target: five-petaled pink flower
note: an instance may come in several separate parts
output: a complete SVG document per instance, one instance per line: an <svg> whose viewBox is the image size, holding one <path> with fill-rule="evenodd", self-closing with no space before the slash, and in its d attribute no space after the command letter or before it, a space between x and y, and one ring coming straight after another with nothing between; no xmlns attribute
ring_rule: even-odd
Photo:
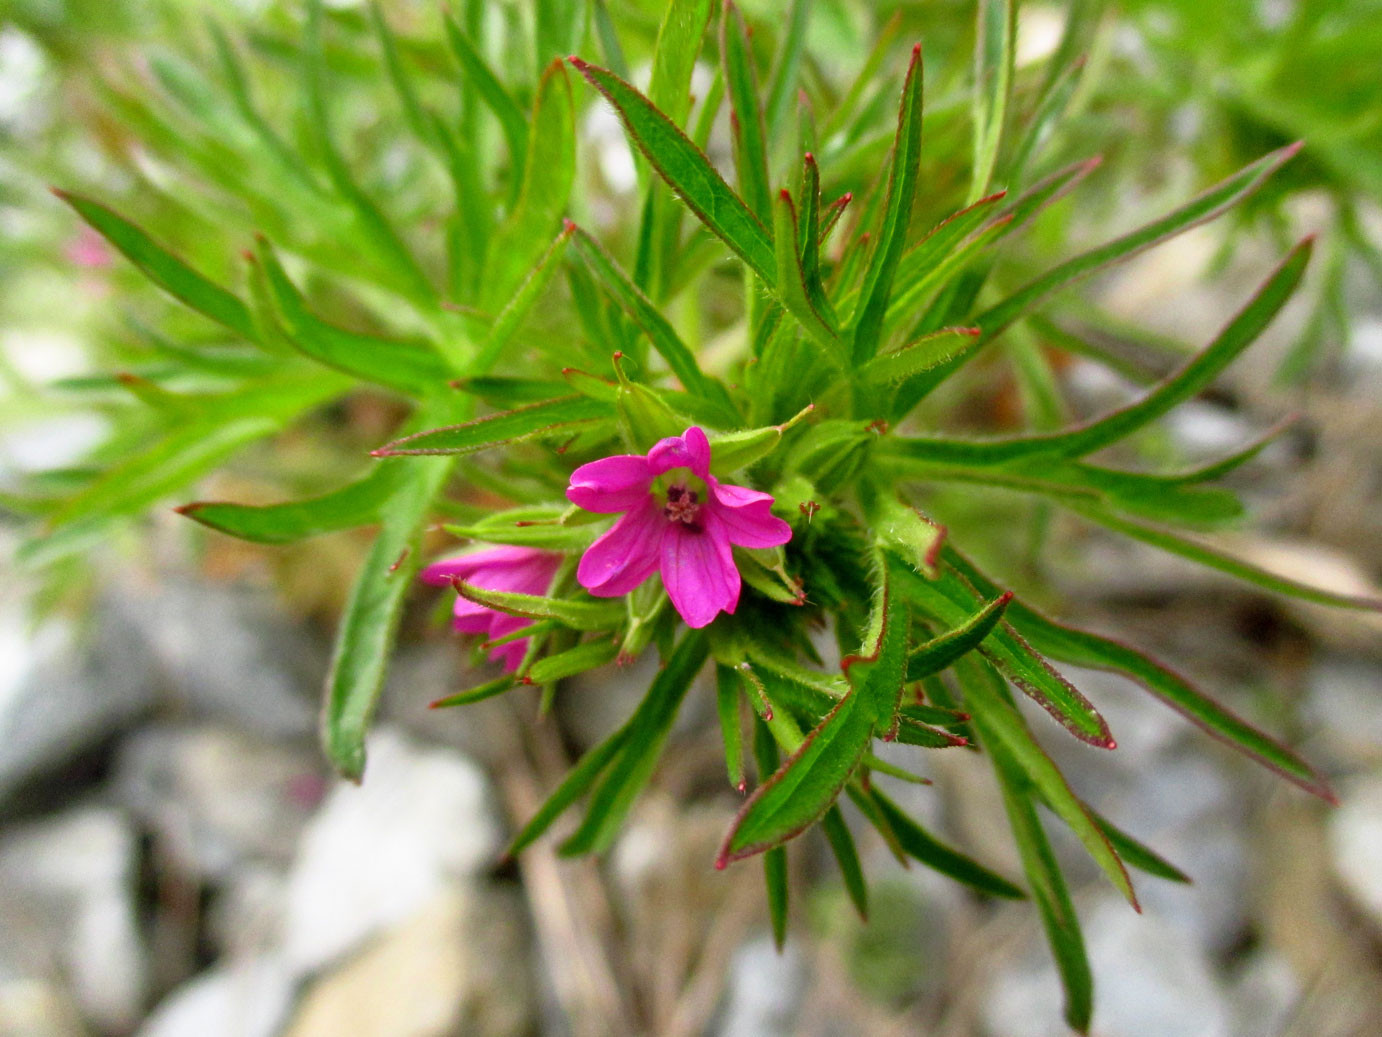
<svg viewBox="0 0 1382 1037"><path fill-rule="evenodd" d="M488 548L435 562L421 570L420 577L427 583L438 586L450 586L457 579L486 590L538 595L545 595L563 558L559 553L518 546L501 546ZM531 619L506 614L471 601L458 594L454 609L453 627L460 633L486 634L490 640L502 637L531 623ZM529 638L522 638L493 648L490 654L491 660L502 661L506 671L513 672L519 667L528 647Z"/></svg>
<svg viewBox="0 0 1382 1037"><path fill-rule="evenodd" d="M662 439L645 455L615 455L580 466L571 476L567 499L590 512L624 515L584 552L577 570L578 581L593 595L612 598L632 591L657 569L673 605L689 626L700 629L710 623L720 611L735 612L742 583L732 555L731 547L764 548L784 544L792 537L789 525L769 512L774 499L768 494L720 482L709 474L710 446L704 430L693 425L681 436Z"/></svg>

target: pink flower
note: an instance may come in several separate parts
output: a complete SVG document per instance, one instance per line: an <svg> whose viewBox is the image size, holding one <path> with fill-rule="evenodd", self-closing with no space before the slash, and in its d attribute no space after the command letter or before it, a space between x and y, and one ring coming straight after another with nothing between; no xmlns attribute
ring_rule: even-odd
<svg viewBox="0 0 1382 1037"><path fill-rule="evenodd" d="M577 570L577 579L593 596L612 597L629 593L658 569L673 606L691 628L708 625L720 611L735 612L742 583L730 547L765 548L784 544L792 537L789 525L769 513L774 499L768 494L720 482L709 474L710 446L703 429L692 426L681 436L662 439L645 455L615 455L583 465L572 474L566 497L578 506L596 513L624 513L620 519L585 551Z"/></svg>
<svg viewBox="0 0 1382 1037"><path fill-rule="evenodd" d="M539 595L546 594L563 557L558 553L517 546L501 546L487 548L436 562L424 568L419 575L422 580L436 586L450 586L456 578L486 590ZM458 595L455 603L453 624L456 631L471 634L486 634L491 640L511 633L530 623L531 619L509 615L471 601ZM519 667L526 652L529 638L522 638L494 648L490 654L491 660L503 662L506 671L513 672Z"/></svg>

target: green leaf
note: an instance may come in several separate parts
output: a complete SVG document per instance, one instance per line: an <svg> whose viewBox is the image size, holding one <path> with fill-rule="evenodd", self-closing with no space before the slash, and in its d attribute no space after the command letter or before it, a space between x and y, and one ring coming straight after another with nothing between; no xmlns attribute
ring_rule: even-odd
<svg viewBox="0 0 1382 1037"><path fill-rule="evenodd" d="M690 86L693 69L712 10L711 0L671 0L666 5L656 42L649 88L651 103L679 125L684 123L690 111Z"/></svg>
<svg viewBox="0 0 1382 1037"><path fill-rule="evenodd" d="M302 297L282 267L268 242L261 238L256 245L256 257L263 272L274 315L287 341L305 355L335 369L415 397L424 397L444 387L452 372L440 355L428 345L416 341L391 340L343 329L325 322L309 311Z"/></svg>
<svg viewBox="0 0 1382 1037"><path fill-rule="evenodd" d="M839 675L829 676L802 666L792 660L773 655L761 645L751 642L746 647L755 673L767 687L773 701L786 703L795 710L808 714L814 721L828 713L849 691L847 682Z"/></svg>
<svg viewBox="0 0 1382 1037"><path fill-rule="evenodd" d="M511 340L542 295L562 263L570 239L576 228L574 223L565 220L563 229L528 273L514 294L497 315L472 365L473 370L488 370L498 358L504 348Z"/></svg>
<svg viewBox="0 0 1382 1037"><path fill-rule="evenodd" d="M511 859L538 838L551 824L562 813L593 785L600 775L630 742L632 731L630 724L626 723L598 745L588 751L567 775L553 793L513 839L504 854Z"/></svg>
<svg viewBox="0 0 1382 1037"><path fill-rule="evenodd" d="M1061 505L1094 523L1270 591L1301 600L1334 607L1382 611L1382 598L1360 596L1335 592L1279 575L1225 553L1214 547L1169 530L1112 514L1099 508L1063 500Z"/></svg>
<svg viewBox="0 0 1382 1037"><path fill-rule="evenodd" d="M337 633L326 690L326 700L323 718L323 736L327 757L342 776L358 782L365 766L365 736L377 705L404 602L417 570L422 529L428 518L432 501L445 481L453 462L447 459L418 458L397 463L406 466L399 488L391 496L379 531L352 586Z"/></svg>
<svg viewBox="0 0 1382 1037"><path fill-rule="evenodd" d="M802 181L800 190L801 216L797 229L796 249L798 253L802 280L807 298L813 311L820 314L828 327L837 326L835 313L821 280L820 249L822 238L820 215L820 177L818 163L809 151L804 155ZM783 262L779 254L779 268Z"/></svg>
<svg viewBox="0 0 1382 1037"><path fill-rule="evenodd" d="M1001 672L1076 737L1089 744L1108 749L1116 747L1105 720L1085 697L1024 641L1010 625L999 622L980 643L979 649ZM973 589L952 570L943 570L935 581L924 580L905 566L894 564L890 569L896 573L900 590L921 609L951 628L959 627L968 621L979 602Z"/></svg>
<svg viewBox="0 0 1382 1037"><path fill-rule="evenodd" d="M720 49L723 72L731 107L731 132L734 150L734 166L742 196L750 208L763 220L769 219L770 201L767 154L763 114L759 103L757 83L748 31L736 6L729 0L725 0L720 24Z"/></svg>
<svg viewBox="0 0 1382 1037"><path fill-rule="evenodd" d="M573 57L570 62L609 100L624 123L634 143L698 218L736 253L771 287L776 282L772 236L698 149L674 123L637 90L608 71Z"/></svg>
<svg viewBox="0 0 1382 1037"><path fill-rule="evenodd" d="M482 102L496 117L509 152L512 178L515 184L523 182L528 166L528 119L526 115L485 61L482 55L461 26L449 11L443 11L443 19L448 42L464 76Z"/></svg>
<svg viewBox="0 0 1382 1037"><path fill-rule="evenodd" d="M1299 283L1310 257L1313 239L1307 238L1293 248L1247 303L1206 348L1135 403L1074 429L1041 435L987 441L939 440L902 441L905 453L929 459L973 463L1007 463L1029 456L1073 458L1086 455L1120 440L1167 413L1203 390L1262 333L1284 306Z"/></svg>
<svg viewBox="0 0 1382 1037"><path fill-rule="evenodd" d="M933 749L964 747L970 744L968 738L914 720L905 715L908 707L904 706L899 712L899 723L896 739L899 743Z"/></svg>
<svg viewBox="0 0 1382 1037"><path fill-rule="evenodd" d="M490 590L456 579L453 584L460 595L470 601L507 614L538 619L551 619L574 630L593 631L608 630L618 625L624 615L623 607L618 601L577 601L527 594Z"/></svg>
<svg viewBox="0 0 1382 1037"><path fill-rule="evenodd" d="M840 665L855 692L860 695L882 737L889 740L895 736L905 679L911 620L907 599L896 592L890 567L885 564L879 567L880 586L875 590L875 600L859 654L844 658Z"/></svg>
<svg viewBox="0 0 1382 1037"><path fill-rule="evenodd" d="M789 891L786 852L785 847L777 847L766 852L764 856L764 870L771 927L773 932L775 946L780 953L785 945L788 919Z"/></svg>
<svg viewBox="0 0 1382 1037"><path fill-rule="evenodd" d="M533 663L524 674L527 680L536 684L545 684L592 670L611 662L618 653L618 646L608 637L581 643L571 648L545 657Z"/></svg>
<svg viewBox="0 0 1382 1037"><path fill-rule="evenodd" d="M596 34L600 41L603 54L608 65L620 76L628 79L627 63L605 0L593 0L593 18Z"/></svg>
<svg viewBox="0 0 1382 1037"><path fill-rule="evenodd" d="M783 424L733 432L712 434L708 437L711 448L711 467L713 471L726 475L750 466L770 455L780 444L784 433L812 412L813 406L809 405Z"/></svg>
<svg viewBox="0 0 1382 1037"><path fill-rule="evenodd" d="M570 434L589 424L612 416L614 410L607 403L584 396L567 396L501 413L461 424L436 429L407 436L372 452L372 456L381 457L434 454L469 454L505 443Z"/></svg>
<svg viewBox="0 0 1382 1037"><path fill-rule="evenodd" d="M1060 437L1051 451L1065 457L1081 456L1124 438L1207 388L1218 374L1251 345L1285 305L1299 283L1311 254L1314 239L1306 238L1292 249L1245 306L1204 350L1138 402Z"/></svg>
<svg viewBox="0 0 1382 1037"><path fill-rule="evenodd" d="M711 0L670 0L665 5L653 53L648 96L653 106L677 126L686 125L691 105L691 78L712 10ZM634 273L636 284L657 298L662 298L664 284L670 280L669 272L679 261L681 214L673 206L665 191L648 182L646 166L638 161L639 183L645 187L643 214ZM723 91L723 78L717 69L704 112L718 107ZM698 120L708 130L707 118Z"/></svg>
<svg viewBox="0 0 1382 1037"><path fill-rule="evenodd" d="M770 81L765 113L768 139L778 140L796 92L805 45L812 4L805 0L794 0ZM810 144L803 141L799 145L809 150Z"/></svg>
<svg viewBox="0 0 1382 1037"><path fill-rule="evenodd" d="M1163 217L1058 265L974 318L972 323L983 329L983 335L966 351L927 375L917 389L919 398L939 384L986 343L992 340L1012 323L1033 310L1055 292L1099 270L1140 253L1184 231L1214 219L1251 194L1278 168L1298 151L1301 145L1297 143L1268 154L1201 195Z"/></svg>
<svg viewBox="0 0 1382 1037"><path fill-rule="evenodd" d="M851 788L849 793L856 803L866 798L874 809L869 814L887 826L891 839L908 855L932 869L988 895L1005 899L1024 899L1025 895L1020 888L934 837L876 788L861 791Z"/></svg>
<svg viewBox="0 0 1382 1037"><path fill-rule="evenodd" d="M541 261L566 210L575 179L575 151L574 104L569 80L562 62L554 61L545 71L538 85L527 148L529 158L523 173L521 190L513 209L497 233L489 249L481 287L481 307L492 312L508 301L520 287L532 268Z"/></svg>
<svg viewBox="0 0 1382 1037"><path fill-rule="evenodd" d="M1043 654L1073 665L1119 673L1138 683L1214 737L1239 750L1313 794L1333 803L1335 797L1326 780L1298 755L1198 691L1184 679L1137 649L1105 637L1058 623L1020 601L1011 601L1007 614L1009 621ZM944 563L955 568L985 595L999 593L998 586L958 552L948 547L944 554Z"/></svg>
<svg viewBox="0 0 1382 1037"><path fill-rule="evenodd" d="M1085 62L1081 56L1061 70L1042 93L1024 132L1007 164L1006 176L1010 183L1021 183L1028 162L1038 153L1065 114L1078 85Z"/></svg>
<svg viewBox="0 0 1382 1037"><path fill-rule="evenodd" d="M1010 698L1001 676L991 665L972 654L957 662L972 723L984 748L995 761L1011 761L1011 767L1004 765L1004 773L1019 773L1032 783L1055 813L1067 824L1116 888L1138 909L1137 900L1125 868L1108 841L1069 787L1060 771L1034 739Z"/></svg>
<svg viewBox="0 0 1382 1037"><path fill-rule="evenodd" d="M979 328L943 328L922 336L897 349L875 356L860 369L857 376L866 393L873 394L903 382L950 359L971 344L981 333Z"/></svg>
<svg viewBox="0 0 1382 1037"><path fill-rule="evenodd" d="M827 321L827 314L816 309L809 295L796 243L798 238L796 217L790 193L785 188L777 194L772 204L772 210L777 264L776 293L781 302L796 318L807 332L833 354L838 354L840 345L837 332Z"/></svg>
<svg viewBox="0 0 1382 1037"><path fill-rule="evenodd" d="M716 697L717 711L725 752L726 765L731 786L742 793L745 789L742 731L740 721L740 677L734 667L721 663L716 664Z"/></svg>
<svg viewBox="0 0 1382 1037"><path fill-rule="evenodd" d="M840 869L845 889L863 921L868 920L868 890L853 837L838 806L834 805L826 812L821 821L821 829L825 835Z"/></svg>
<svg viewBox="0 0 1382 1037"><path fill-rule="evenodd" d="M885 489L870 483L861 483L859 496L875 538L879 544L904 556L915 569L930 577L935 573L935 563L946 534L946 529L931 520L890 492L891 486Z"/></svg>
<svg viewBox="0 0 1382 1037"><path fill-rule="evenodd" d="M570 856L588 852L602 852L609 847L637 797L651 778L681 702L708 655L708 637L704 630L688 630L667 659L664 667L657 675L644 699L626 725L629 735L625 748L612 763L602 782L592 795L586 817L580 827L560 848L561 855Z"/></svg>
<svg viewBox="0 0 1382 1037"><path fill-rule="evenodd" d="M435 136L435 124L426 117L413 82L401 58L397 42L383 14L379 0L373 0L369 5L370 20L378 39L386 70L400 102L404 116L412 133L423 143L433 144Z"/></svg>
<svg viewBox="0 0 1382 1037"><path fill-rule="evenodd" d="M356 181L349 166L335 144L328 116L327 98L329 91L321 28L321 0L309 0L303 46L308 123L332 186L351 211L350 230L359 236L361 248L360 260L371 268L388 286L418 304L429 306L435 301L435 293L423 270L387 218Z"/></svg>
<svg viewBox="0 0 1382 1037"><path fill-rule="evenodd" d="M907 682L918 681L945 669L977 647L999 622L1013 597L1012 592L1007 592L991 601L960 625L924 643L912 651L908 658L906 676Z"/></svg>
<svg viewBox="0 0 1382 1037"><path fill-rule="evenodd" d="M562 373L563 377L570 386L582 395L613 404L617 401L619 388L617 384L574 368L563 368Z"/></svg>
<svg viewBox="0 0 1382 1037"><path fill-rule="evenodd" d="M255 506L227 502L197 501L175 509L181 514L219 532L252 542L271 544L286 544L322 534L354 528L378 521L382 507L399 485L403 474L395 465L376 467L364 478L317 497L271 505Z"/></svg>
<svg viewBox="0 0 1382 1037"><path fill-rule="evenodd" d="M1029 794L1020 765L1001 748L991 753L1011 827L1065 991L1064 1017L1069 1026L1081 1034L1088 1031L1092 1013L1093 981L1077 916L1058 863L1042 828Z"/></svg>
<svg viewBox="0 0 1382 1037"><path fill-rule="evenodd" d="M535 13L537 50L536 59L539 67L554 58L564 57L580 46L585 34L589 4L567 0L537 0Z"/></svg>
<svg viewBox="0 0 1382 1037"><path fill-rule="evenodd" d="M478 377L456 379L450 383L454 388L474 396L491 405L504 408L545 401L568 392L568 382L532 378L493 376Z"/></svg>
<svg viewBox="0 0 1382 1037"><path fill-rule="evenodd" d="M429 703L428 708L433 709L449 708L468 705L500 695L516 686L517 682L514 676L509 673L461 692L446 696Z"/></svg>
<svg viewBox="0 0 1382 1037"><path fill-rule="evenodd" d="M442 527L453 536L488 543L531 547L546 550L570 552L583 552L596 538L601 530L591 526L570 526L552 522L510 522L502 525L488 520L473 525L447 524Z"/></svg>
<svg viewBox="0 0 1382 1037"><path fill-rule="evenodd" d="M948 217L929 231L923 239L903 254L898 263L890 305L891 310L911 314L919 303L921 297L932 283L932 273L942 260L951 255L962 242L988 218L994 205L1006 196L1006 192L999 192L980 200Z"/></svg>
<svg viewBox="0 0 1382 1037"><path fill-rule="evenodd" d="M723 840L716 861L716 868L723 868L729 863L781 845L814 824L833 804L873 738L874 723L870 704L853 690L840 701L774 774L760 784L741 809Z"/></svg>
<svg viewBox="0 0 1382 1037"><path fill-rule="evenodd" d="M856 367L868 361L877 351L895 275L904 250L919 174L922 127L922 107L923 79L920 43L914 46L903 89L883 222L865 277L864 284L852 324L852 357Z"/></svg>
<svg viewBox="0 0 1382 1037"><path fill-rule="evenodd" d="M1015 61L1017 4L1012 0L978 0L975 53L975 81L973 111L974 135L973 176L969 199L971 203L985 194L991 182L999 151L1011 96Z"/></svg>
<svg viewBox="0 0 1382 1037"><path fill-rule="evenodd" d="M1189 884L1193 881L1186 873L1094 811L1085 807L1118 855L1128 866L1136 868L1150 875L1183 884Z"/></svg>
<svg viewBox="0 0 1382 1037"><path fill-rule="evenodd" d="M776 946L780 953L785 943L788 917L789 890L785 847L776 847L767 851L763 857L764 874L770 920ZM779 767L778 735L785 733L789 737L788 745L801 744L800 732L794 728L786 731L783 727L785 720L779 717L775 723L767 718L755 719L753 726L753 750L760 783Z"/></svg>
<svg viewBox="0 0 1382 1037"><path fill-rule="evenodd" d="M707 401L730 422L737 424L738 414L722 384L703 373L691 351L680 338L670 323L626 275L597 241L584 231L577 229L575 239L577 252L607 291L609 295L647 335L654 348L689 392Z"/></svg>
<svg viewBox="0 0 1382 1037"><path fill-rule="evenodd" d="M248 308L241 300L205 277L153 241L145 232L104 205L65 191L53 189L55 195L74 209L80 217L99 233L158 286L183 303L250 341L257 342L259 338Z"/></svg>
<svg viewBox="0 0 1382 1037"><path fill-rule="evenodd" d="M349 385L337 376L329 375L305 380L300 377L282 377L248 386L233 392L196 397L197 417L168 430L159 441L128 453L62 503L49 517L49 527L136 514L207 472L247 443L275 433L307 410L344 391ZM60 556L61 541L53 544L26 544L20 553L29 565L42 556L50 561ZM49 531L48 540L57 536Z"/></svg>

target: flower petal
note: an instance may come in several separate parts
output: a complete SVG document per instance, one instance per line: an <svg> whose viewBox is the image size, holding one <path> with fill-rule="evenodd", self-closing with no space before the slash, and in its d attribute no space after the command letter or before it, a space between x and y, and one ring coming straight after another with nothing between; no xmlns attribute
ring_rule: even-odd
<svg viewBox="0 0 1382 1037"><path fill-rule="evenodd" d="M662 531L668 522L649 496L645 495L640 505L632 508L586 550L577 567L577 581L594 596L613 597L628 593L640 584L657 568Z"/></svg>
<svg viewBox="0 0 1382 1037"><path fill-rule="evenodd" d="M435 586L449 586L455 576L470 581L477 570L527 564L539 558L551 558L559 561L559 556L553 553L534 548L517 546L497 546L484 548L437 561L422 569L418 577L425 582Z"/></svg>
<svg viewBox="0 0 1382 1037"><path fill-rule="evenodd" d="M707 479L710 456L710 446L705 432L697 425L688 428L682 436L664 438L652 447L647 456L650 471L655 477L675 468L688 467L698 478Z"/></svg>
<svg viewBox="0 0 1382 1037"><path fill-rule="evenodd" d="M747 548L767 548L787 543L792 537L790 526L769 512L774 500L771 495L740 486L720 483L712 477L706 480L710 493L706 508L724 523L730 543Z"/></svg>
<svg viewBox="0 0 1382 1037"><path fill-rule="evenodd" d="M515 672L520 666L528 648L530 638L523 638L497 647L490 651L490 660L496 662L502 662L504 670L509 673Z"/></svg>
<svg viewBox="0 0 1382 1037"><path fill-rule="evenodd" d="M714 513L704 513L703 528L698 530L681 523L668 523L662 538L661 551L661 575L671 602L688 626L698 628L707 626L721 610L732 614L737 606L741 587L740 575L734 563L727 531Z"/></svg>
<svg viewBox="0 0 1382 1037"><path fill-rule="evenodd" d="M613 455L581 466L572 473L566 495L571 502L586 510L598 513L615 513L627 511L648 496L653 473L646 458L641 455Z"/></svg>

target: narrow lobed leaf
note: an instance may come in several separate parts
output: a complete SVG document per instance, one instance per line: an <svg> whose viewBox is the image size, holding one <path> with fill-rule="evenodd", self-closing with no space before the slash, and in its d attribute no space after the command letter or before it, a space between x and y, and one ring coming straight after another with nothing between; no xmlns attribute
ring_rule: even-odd
<svg viewBox="0 0 1382 1037"><path fill-rule="evenodd" d="M701 221L747 263L750 268L770 286L776 284L773 239L764 226L683 132L636 89L606 70L574 57L567 59L612 103L634 142L656 170Z"/></svg>
<svg viewBox="0 0 1382 1037"><path fill-rule="evenodd" d="M904 251L919 174L922 127L922 84L921 45L915 44L903 88L883 222L867 271L852 325L852 355L855 366L868 361L877 351L882 327L899 262Z"/></svg>
<svg viewBox="0 0 1382 1037"><path fill-rule="evenodd" d="M569 434L581 427L613 416L613 408L606 402L579 395L563 397L492 415L465 423L412 434L371 452L376 457L440 454L469 454L505 443Z"/></svg>

